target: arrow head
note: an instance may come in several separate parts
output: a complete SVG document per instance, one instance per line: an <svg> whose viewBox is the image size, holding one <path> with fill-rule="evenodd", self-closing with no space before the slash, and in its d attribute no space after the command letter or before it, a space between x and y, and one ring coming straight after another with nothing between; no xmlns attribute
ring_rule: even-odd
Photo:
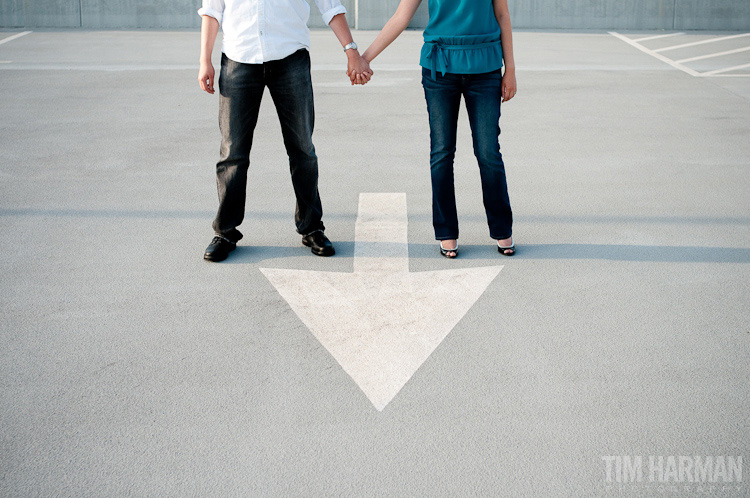
<svg viewBox="0 0 750 498"><path fill-rule="evenodd" d="M502 266L487 267L413 273L342 273L260 268L263 273L308 328L357 384L378 410L382 410L396 395L422 364L468 311L500 271Z"/></svg>

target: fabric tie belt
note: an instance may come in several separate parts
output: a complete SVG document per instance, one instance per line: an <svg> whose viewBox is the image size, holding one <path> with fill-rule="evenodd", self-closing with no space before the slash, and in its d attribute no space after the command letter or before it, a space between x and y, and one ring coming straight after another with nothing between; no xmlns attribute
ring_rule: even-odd
<svg viewBox="0 0 750 498"><path fill-rule="evenodd" d="M443 77L447 71L448 63L448 56L445 50L467 50L497 46L496 45L501 42L499 41L494 41L475 44L447 45L442 44L439 42L424 42L431 46L426 58L431 61L431 75L434 80L436 78L438 58L442 60L443 66L447 69L442 72Z"/></svg>

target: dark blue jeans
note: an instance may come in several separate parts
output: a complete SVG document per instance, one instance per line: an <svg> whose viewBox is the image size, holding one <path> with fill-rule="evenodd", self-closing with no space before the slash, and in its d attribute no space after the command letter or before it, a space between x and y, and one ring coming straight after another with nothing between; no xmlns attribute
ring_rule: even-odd
<svg viewBox="0 0 750 498"><path fill-rule="evenodd" d="M322 221L322 209L318 188L318 164L312 140L314 121L313 92L310 73L310 60L308 50L302 49L286 58L261 64L246 64L233 61L222 54L219 82L220 98L219 122L222 138L219 161L216 166L219 201L218 213L213 223L214 231L235 242L243 237L237 229L244 217L249 156L264 88L268 87L279 117L284 143L289 159L292 181L297 201L295 219L297 231L303 235L324 228Z"/></svg>
<svg viewBox="0 0 750 498"><path fill-rule="evenodd" d="M457 123L461 99L464 97L472 132L474 152L479 165L484 204L491 237L499 240L512 236L512 215L503 160L500 151L498 138L500 133L499 122L500 115L502 74L500 70L481 74L438 74L433 78L430 70L422 69L422 80L429 114L431 145L430 162L433 197L433 223L436 240L458 239L459 233L454 184L453 165L456 147Z"/></svg>

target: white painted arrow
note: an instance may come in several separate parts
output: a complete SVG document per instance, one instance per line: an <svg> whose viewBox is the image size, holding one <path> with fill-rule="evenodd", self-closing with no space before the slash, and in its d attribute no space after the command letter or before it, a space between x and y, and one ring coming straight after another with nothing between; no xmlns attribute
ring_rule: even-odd
<svg viewBox="0 0 750 498"><path fill-rule="evenodd" d="M406 194L402 193L361 193L359 200L359 210L355 230L354 273L344 273L262 268L264 274L303 322L357 384L379 411L389 403L477 300L503 267L499 266L409 273Z"/></svg>

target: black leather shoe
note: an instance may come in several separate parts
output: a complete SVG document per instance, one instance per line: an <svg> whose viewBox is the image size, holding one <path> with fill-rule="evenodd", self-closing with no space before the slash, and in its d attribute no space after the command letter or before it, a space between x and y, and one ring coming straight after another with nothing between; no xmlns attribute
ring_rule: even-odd
<svg viewBox="0 0 750 498"><path fill-rule="evenodd" d="M335 254L335 251L331 242L325 235L323 231L318 230L302 237L302 241L303 245L310 247L313 254L321 256L331 256Z"/></svg>
<svg viewBox="0 0 750 498"><path fill-rule="evenodd" d="M225 260L228 256L230 252L236 248L236 243L233 243L219 236L215 236L207 248L204 254L204 259L208 261L217 262Z"/></svg>

